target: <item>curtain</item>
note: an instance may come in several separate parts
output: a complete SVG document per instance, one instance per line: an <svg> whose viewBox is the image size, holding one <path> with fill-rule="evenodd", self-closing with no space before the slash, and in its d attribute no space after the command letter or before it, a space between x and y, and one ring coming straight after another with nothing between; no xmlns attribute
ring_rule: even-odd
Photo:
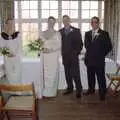
<svg viewBox="0 0 120 120"><path fill-rule="evenodd" d="M113 49L112 51L108 56L114 60L118 59L117 58L118 41L119 37L119 13L118 15L119 11L119 3L120 1L118 0L105 0L105 7L104 11L105 9L104 17L105 15L104 20L104 29L109 32L113 45Z"/></svg>

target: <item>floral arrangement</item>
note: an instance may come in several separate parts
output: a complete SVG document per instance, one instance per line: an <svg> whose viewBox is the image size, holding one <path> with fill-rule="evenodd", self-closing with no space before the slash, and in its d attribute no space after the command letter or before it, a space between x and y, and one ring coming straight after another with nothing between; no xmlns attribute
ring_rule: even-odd
<svg viewBox="0 0 120 120"><path fill-rule="evenodd" d="M5 47L1 48L0 49L0 54L4 56L8 56L12 54L11 50L9 48Z"/></svg>
<svg viewBox="0 0 120 120"><path fill-rule="evenodd" d="M30 51L40 51L41 50L43 45L43 42L40 38L34 41L30 41L28 45L27 45Z"/></svg>

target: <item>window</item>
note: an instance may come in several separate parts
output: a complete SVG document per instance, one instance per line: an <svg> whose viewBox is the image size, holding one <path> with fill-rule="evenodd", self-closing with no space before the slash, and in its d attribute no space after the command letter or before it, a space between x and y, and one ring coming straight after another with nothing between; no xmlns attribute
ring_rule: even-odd
<svg viewBox="0 0 120 120"><path fill-rule="evenodd" d="M38 18L38 1L34 0L36 1L21 1L21 6L22 18L24 19L26 19L29 18L27 19L32 18Z"/></svg>
<svg viewBox="0 0 120 120"><path fill-rule="evenodd" d="M18 1L20 0L15 0L14 4L15 16L16 30L19 30L21 32L21 36L23 48L23 53L24 57L30 57L34 56L34 55L26 51L26 46L29 41L37 39L39 36L41 31L43 31L47 29L47 18L50 16L54 16L56 19L55 29L57 30L62 27L63 27L62 18L63 15L69 15L71 19L71 25L73 25L73 26L81 29L81 31L83 39L84 41L84 33L90 29L91 29L90 22L91 17L96 16L98 16L99 17L101 21L100 26L101 24L101 28L104 28L103 20L104 18L104 1L99 1L92 0L94 1L85 0L87 1L81 0L24 0Z"/></svg>
<svg viewBox="0 0 120 120"><path fill-rule="evenodd" d="M40 14L42 14L42 18L48 18L50 16L55 16L53 17L58 18L58 1L54 0L50 1L51 0L45 0L47 1L43 0L41 2L41 9L42 13Z"/></svg>
<svg viewBox="0 0 120 120"><path fill-rule="evenodd" d="M70 18L78 18L78 1L62 1L62 16L66 14L70 16Z"/></svg>

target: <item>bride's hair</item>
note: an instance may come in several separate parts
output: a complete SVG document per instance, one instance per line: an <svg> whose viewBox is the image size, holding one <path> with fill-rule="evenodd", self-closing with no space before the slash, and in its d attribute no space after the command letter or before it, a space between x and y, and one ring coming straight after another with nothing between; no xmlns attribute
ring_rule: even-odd
<svg viewBox="0 0 120 120"><path fill-rule="evenodd" d="M51 16L47 19L49 20L52 19L56 21L55 17Z"/></svg>

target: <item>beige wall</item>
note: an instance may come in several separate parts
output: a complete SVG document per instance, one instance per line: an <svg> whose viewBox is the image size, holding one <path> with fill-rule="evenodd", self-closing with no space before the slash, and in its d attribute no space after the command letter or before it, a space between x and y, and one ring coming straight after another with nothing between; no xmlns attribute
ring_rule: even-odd
<svg viewBox="0 0 120 120"><path fill-rule="evenodd" d="M104 25L104 29L109 32L113 45L113 47L114 47L112 52L111 52L109 56L113 59L116 60L117 58L118 43L119 33L118 35L119 27L119 13L118 15L119 11L119 4L118 4L120 0L105 0L105 10Z"/></svg>

